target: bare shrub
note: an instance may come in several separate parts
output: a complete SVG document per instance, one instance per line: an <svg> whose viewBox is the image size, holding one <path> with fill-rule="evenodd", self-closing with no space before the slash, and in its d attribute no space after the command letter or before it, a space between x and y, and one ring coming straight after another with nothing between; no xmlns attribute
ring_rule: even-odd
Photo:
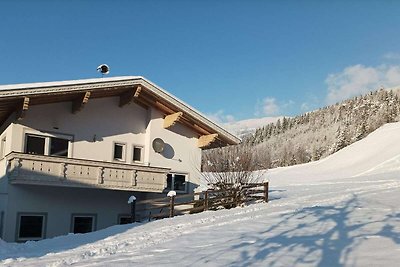
<svg viewBox="0 0 400 267"><path fill-rule="evenodd" d="M222 190L226 190L228 194L236 194L237 197L243 196L244 192L243 186L248 184L261 182L261 177L264 173L262 162L263 162L262 158L251 145L241 145L239 146L232 146L221 148L212 149L203 154L203 174L204 179L213 189Z"/></svg>

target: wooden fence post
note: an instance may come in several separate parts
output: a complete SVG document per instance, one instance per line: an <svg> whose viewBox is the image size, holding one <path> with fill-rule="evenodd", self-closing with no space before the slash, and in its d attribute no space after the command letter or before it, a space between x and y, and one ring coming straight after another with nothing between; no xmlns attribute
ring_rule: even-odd
<svg viewBox="0 0 400 267"><path fill-rule="evenodd" d="M205 211L208 210L208 191L205 191L204 196L204 209Z"/></svg>
<svg viewBox="0 0 400 267"><path fill-rule="evenodd" d="M131 204L131 223L137 222L136 221L136 197L132 195L128 200L128 204Z"/></svg>
<svg viewBox="0 0 400 267"><path fill-rule="evenodd" d="M234 199L235 207L237 207L239 202L239 196L238 192L239 192L236 188L234 191Z"/></svg>
<svg viewBox="0 0 400 267"><path fill-rule="evenodd" d="M167 195L169 198L170 196L170 212L169 216L170 218L174 217L174 204L176 193L175 191L169 191Z"/></svg>
<svg viewBox="0 0 400 267"><path fill-rule="evenodd" d="M269 189L269 182L265 182L264 185L264 199L267 204L269 199L268 193Z"/></svg>

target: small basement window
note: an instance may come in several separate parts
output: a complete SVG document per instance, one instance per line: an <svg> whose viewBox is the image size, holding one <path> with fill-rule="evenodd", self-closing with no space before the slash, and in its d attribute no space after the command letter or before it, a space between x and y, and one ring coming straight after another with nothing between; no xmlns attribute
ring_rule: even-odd
<svg viewBox="0 0 400 267"><path fill-rule="evenodd" d="M42 214L19 214L18 217L18 241L37 240L43 239L45 236L45 227L46 215Z"/></svg>
<svg viewBox="0 0 400 267"><path fill-rule="evenodd" d="M167 174L167 190L172 190L176 191L185 192L187 191L186 186L186 175L182 174L177 174L171 173L173 174Z"/></svg>
<svg viewBox="0 0 400 267"><path fill-rule="evenodd" d="M32 135L28 135L27 134L26 139L25 153L32 154L44 155L45 153L45 137L43 137Z"/></svg>
<svg viewBox="0 0 400 267"><path fill-rule="evenodd" d="M95 216L93 215L73 215L72 220L72 232L75 233L86 233L94 231L95 227Z"/></svg>
<svg viewBox="0 0 400 267"><path fill-rule="evenodd" d="M114 146L113 158L114 160L125 161L125 144L117 143L115 143Z"/></svg>
<svg viewBox="0 0 400 267"><path fill-rule="evenodd" d="M118 223L121 225L126 224L130 224L131 222L131 216L125 215L121 215L120 217L119 215Z"/></svg>
<svg viewBox="0 0 400 267"><path fill-rule="evenodd" d="M136 162L142 162L142 147L136 146L134 146L133 151L133 161Z"/></svg>

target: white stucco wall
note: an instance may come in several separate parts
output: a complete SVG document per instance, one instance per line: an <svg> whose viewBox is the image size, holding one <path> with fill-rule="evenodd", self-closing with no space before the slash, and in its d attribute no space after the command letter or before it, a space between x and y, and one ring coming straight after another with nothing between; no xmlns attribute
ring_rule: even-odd
<svg viewBox="0 0 400 267"><path fill-rule="evenodd" d="M25 134L29 133L50 136L59 136L71 139L68 157L113 162L113 152L114 142L126 144L126 163L132 164L133 145L138 145L144 147L142 164L158 167L165 167L176 173L187 174L187 191L191 192L199 182L199 172L201 161L201 149L197 148L198 135L191 129L178 123L169 129L163 129L164 113L154 108L146 109L134 103L119 108L119 97L91 99L81 111L75 114L71 114L71 102L66 102L42 105L30 106L23 120L15 121L7 127L0 137L7 135L5 153L16 152L24 152L25 140ZM0 163L0 209L5 211L3 238L7 241L15 241L16 220L18 212L43 212L48 213L46 236L51 237L68 233L70 229L71 219L71 213L97 213L97 229L101 229L117 223L117 215L123 213L129 213L129 206L125 203L130 194L134 193L141 199L152 197L150 193L129 192L109 190L18 185L9 185L6 175L6 163L3 159ZM164 151L157 154L152 148L152 142L155 138L162 138L166 144Z"/></svg>
<svg viewBox="0 0 400 267"><path fill-rule="evenodd" d="M69 157L102 161L113 161L113 152L114 142L126 144L126 163L132 163L133 151L133 145L143 146L143 164L158 167L167 167L176 172L188 174L189 183L198 185L201 160L201 149L197 148L198 135L191 129L178 123L169 129L163 129L164 113L154 108L146 109L134 103L127 105L122 108L118 107L119 97L109 97L111 98L91 99L79 113L71 114L71 102L67 102L34 106L31 106L23 120L15 122L10 126L13 131L9 134L12 138L7 151L24 152L25 133L55 136L59 135L73 139L70 146ZM152 148L152 142L155 138L162 138L166 144L164 152L160 154L155 152Z"/></svg>

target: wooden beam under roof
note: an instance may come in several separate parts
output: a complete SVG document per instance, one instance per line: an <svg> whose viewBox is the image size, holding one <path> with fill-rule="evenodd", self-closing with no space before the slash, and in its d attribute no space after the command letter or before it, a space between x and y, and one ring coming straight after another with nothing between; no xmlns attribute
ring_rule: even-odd
<svg viewBox="0 0 400 267"><path fill-rule="evenodd" d="M211 134L207 135L202 135L198 140L198 147L200 148L204 148L209 146L217 139L218 135L219 134Z"/></svg>
<svg viewBox="0 0 400 267"><path fill-rule="evenodd" d="M88 91L86 92L72 102L72 113L76 113L83 109L83 108L87 103L89 100L91 93L92 92Z"/></svg>
<svg viewBox="0 0 400 267"><path fill-rule="evenodd" d="M17 111L16 114L16 118L17 120L21 120L25 117L26 113L29 108L30 97L24 97L22 103L20 107Z"/></svg>
<svg viewBox="0 0 400 267"><path fill-rule="evenodd" d="M138 98L141 92L142 88L143 87L139 86L135 88L124 93L120 95L119 107L122 107L126 105L131 103L133 101Z"/></svg>
<svg viewBox="0 0 400 267"><path fill-rule="evenodd" d="M174 125L182 118L183 114L183 112L177 112L166 116L164 119L164 123L163 127L166 129L173 126Z"/></svg>

